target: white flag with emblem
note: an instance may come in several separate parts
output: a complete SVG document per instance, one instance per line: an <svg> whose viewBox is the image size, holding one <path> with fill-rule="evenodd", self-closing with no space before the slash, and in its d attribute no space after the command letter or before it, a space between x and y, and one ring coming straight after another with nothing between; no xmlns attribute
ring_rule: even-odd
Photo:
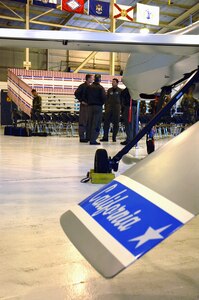
<svg viewBox="0 0 199 300"><path fill-rule="evenodd" d="M137 3L137 8L136 21L140 23L142 23L154 25L159 25L159 7L157 6L153 6Z"/></svg>

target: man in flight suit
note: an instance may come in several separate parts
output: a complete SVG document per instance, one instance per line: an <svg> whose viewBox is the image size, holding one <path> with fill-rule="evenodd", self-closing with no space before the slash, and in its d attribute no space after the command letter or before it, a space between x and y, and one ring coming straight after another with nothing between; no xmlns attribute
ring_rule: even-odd
<svg viewBox="0 0 199 300"><path fill-rule="evenodd" d="M117 78L112 79L112 88L109 88L107 92L107 100L105 104L104 126L104 135L102 139L99 141L108 141L109 129L111 121L113 125L112 141L116 143L116 137L118 132L119 126L120 115L121 107L121 97L120 99L122 88L121 90L118 86L118 82L119 82Z"/></svg>

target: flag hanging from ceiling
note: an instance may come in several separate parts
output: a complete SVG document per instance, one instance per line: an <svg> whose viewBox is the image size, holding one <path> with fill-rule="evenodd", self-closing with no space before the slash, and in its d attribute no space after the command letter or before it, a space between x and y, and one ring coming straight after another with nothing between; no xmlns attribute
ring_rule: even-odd
<svg viewBox="0 0 199 300"><path fill-rule="evenodd" d="M33 0L33 4L47 7L56 8L57 4L57 0Z"/></svg>
<svg viewBox="0 0 199 300"><path fill-rule="evenodd" d="M118 19L126 21L133 21L133 12L135 7L122 5L117 5L119 4L114 3L113 13L113 17L116 19Z"/></svg>
<svg viewBox="0 0 199 300"><path fill-rule="evenodd" d="M33 4L47 7L56 8L57 4L57 0L33 0Z"/></svg>
<svg viewBox="0 0 199 300"><path fill-rule="evenodd" d="M137 3L137 8L136 21L140 23L142 23L154 25L159 25L159 16L160 10L158 6L153 6Z"/></svg>
<svg viewBox="0 0 199 300"><path fill-rule="evenodd" d="M94 0L90 0L89 7L89 15L92 15L105 18L109 18L109 15L110 3L106 2L98 1Z"/></svg>
<svg viewBox="0 0 199 300"><path fill-rule="evenodd" d="M63 10L69 12L83 14L84 12L84 0L62 0L61 5L62 3L61 8Z"/></svg>

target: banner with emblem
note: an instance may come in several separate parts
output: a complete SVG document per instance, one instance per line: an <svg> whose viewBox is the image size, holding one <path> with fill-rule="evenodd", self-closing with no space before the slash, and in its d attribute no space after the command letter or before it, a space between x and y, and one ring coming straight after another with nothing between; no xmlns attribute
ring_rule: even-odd
<svg viewBox="0 0 199 300"><path fill-rule="evenodd" d="M84 14L84 0L62 0L61 3L61 9L68 12L75 13Z"/></svg>
<svg viewBox="0 0 199 300"><path fill-rule="evenodd" d="M106 2L91 0L90 0L89 7L89 15L93 15L98 17L109 18L109 15L110 3Z"/></svg>
<svg viewBox="0 0 199 300"><path fill-rule="evenodd" d="M137 5L137 9L136 20L137 22L142 23L154 25L159 25L159 18L160 10L158 6L152 6L138 3Z"/></svg>
<svg viewBox="0 0 199 300"><path fill-rule="evenodd" d="M121 5L117 5L119 4L114 3L113 13L113 17L116 19L118 19L126 21L133 21L133 17L134 9L136 7Z"/></svg>
<svg viewBox="0 0 199 300"><path fill-rule="evenodd" d="M56 8L57 4L57 0L33 0L33 4L36 5L44 6L47 7Z"/></svg>

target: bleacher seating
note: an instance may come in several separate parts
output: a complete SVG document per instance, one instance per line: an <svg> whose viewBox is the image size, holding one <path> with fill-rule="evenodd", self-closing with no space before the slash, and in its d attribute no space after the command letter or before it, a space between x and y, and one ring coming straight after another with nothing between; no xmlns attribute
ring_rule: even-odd
<svg viewBox="0 0 199 300"><path fill-rule="evenodd" d="M68 95L50 94L42 94L42 112L72 112L70 113L78 112L79 110L79 103L77 99L72 95Z"/></svg>

